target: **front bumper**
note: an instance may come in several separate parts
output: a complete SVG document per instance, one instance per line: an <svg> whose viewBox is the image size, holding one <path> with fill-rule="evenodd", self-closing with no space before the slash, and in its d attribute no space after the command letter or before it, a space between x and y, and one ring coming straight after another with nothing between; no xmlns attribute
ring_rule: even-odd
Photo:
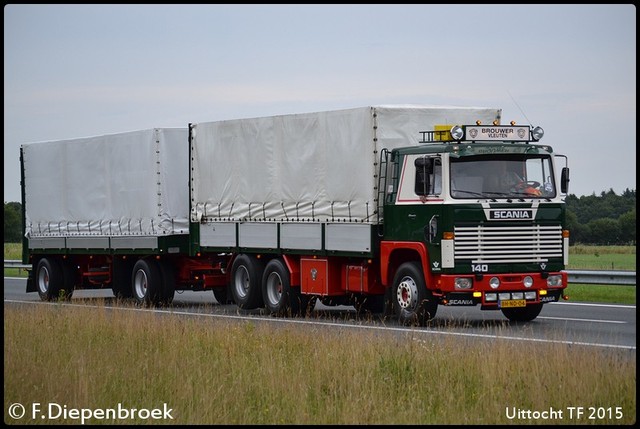
<svg viewBox="0 0 640 429"><path fill-rule="evenodd" d="M498 292L494 291L480 292L482 291L470 292L453 292L447 293L439 297L440 305L455 306L476 306L480 303L482 310L497 310L503 308L507 308L522 307L533 304L556 302L562 298L562 289L522 290L504 291Z"/></svg>

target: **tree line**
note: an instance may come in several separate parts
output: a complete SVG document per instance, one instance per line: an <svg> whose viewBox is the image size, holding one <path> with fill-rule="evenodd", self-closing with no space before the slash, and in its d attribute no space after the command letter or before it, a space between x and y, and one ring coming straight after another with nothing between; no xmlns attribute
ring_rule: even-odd
<svg viewBox="0 0 640 429"><path fill-rule="evenodd" d="M627 188L621 195L617 195L612 189L599 195L594 194L580 197L570 194L566 197L567 209L567 226L570 232L570 244L607 245L636 245L636 191ZM21 202L4 202L4 242L16 243L21 241L22 225Z"/></svg>
<svg viewBox="0 0 640 429"><path fill-rule="evenodd" d="M587 196L576 197L575 195L569 194L566 199L567 207L567 225L570 232L570 244L613 245L636 245L636 190L627 189L619 196L611 189L598 195L594 194Z"/></svg>

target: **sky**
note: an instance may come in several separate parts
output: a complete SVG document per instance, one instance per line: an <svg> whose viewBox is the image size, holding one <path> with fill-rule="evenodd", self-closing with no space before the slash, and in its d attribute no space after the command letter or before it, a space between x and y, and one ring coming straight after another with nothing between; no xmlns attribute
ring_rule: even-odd
<svg viewBox="0 0 640 429"><path fill-rule="evenodd" d="M161 127L187 127L189 123L322 111L390 104L418 104L502 108L502 121L541 126L545 131L543 142L567 157L571 173L569 193L580 196L636 189L636 9L633 4L391 5L318 5L169 5L30 5L10 4L4 6L4 202L21 201L19 149L23 143L84 137Z"/></svg>

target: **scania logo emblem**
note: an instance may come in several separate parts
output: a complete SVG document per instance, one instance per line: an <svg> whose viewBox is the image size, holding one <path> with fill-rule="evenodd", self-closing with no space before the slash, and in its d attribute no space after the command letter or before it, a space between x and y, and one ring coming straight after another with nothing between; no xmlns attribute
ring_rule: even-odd
<svg viewBox="0 0 640 429"><path fill-rule="evenodd" d="M525 133L524 129L519 129L518 128L517 133L520 139L524 138L525 134Z"/></svg>
<svg viewBox="0 0 640 429"><path fill-rule="evenodd" d="M518 209L506 210L496 209L490 211L490 220L532 220L533 216L533 211L529 209Z"/></svg>
<svg viewBox="0 0 640 429"><path fill-rule="evenodd" d="M471 138L476 138L478 133L477 129L471 129L469 132Z"/></svg>

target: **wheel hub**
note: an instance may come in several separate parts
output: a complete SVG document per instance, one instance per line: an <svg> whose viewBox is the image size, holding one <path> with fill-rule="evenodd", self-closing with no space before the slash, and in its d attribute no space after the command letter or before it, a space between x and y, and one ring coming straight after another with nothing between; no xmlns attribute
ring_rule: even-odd
<svg viewBox="0 0 640 429"><path fill-rule="evenodd" d="M38 278L38 286L40 290L42 293L46 293L48 291L49 287L49 274L47 269L44 268L40 270Z"/></svg>
<svg viewBox="0 0 640 429"><path fill-rule="evenodd" d="M417 302L418 291L417 286L414 280L410 277L404 277L397 287L397 300L400 307L404 309L409 308L414 308Z"/></svg>
<svg viewBox="0 0 640 429"><path fill-rule="evenodd" d="M268 299L271 304L276 305L280 302L283 290L282 281L278 273L274 272L268 276L266 287Z"/></svg>

